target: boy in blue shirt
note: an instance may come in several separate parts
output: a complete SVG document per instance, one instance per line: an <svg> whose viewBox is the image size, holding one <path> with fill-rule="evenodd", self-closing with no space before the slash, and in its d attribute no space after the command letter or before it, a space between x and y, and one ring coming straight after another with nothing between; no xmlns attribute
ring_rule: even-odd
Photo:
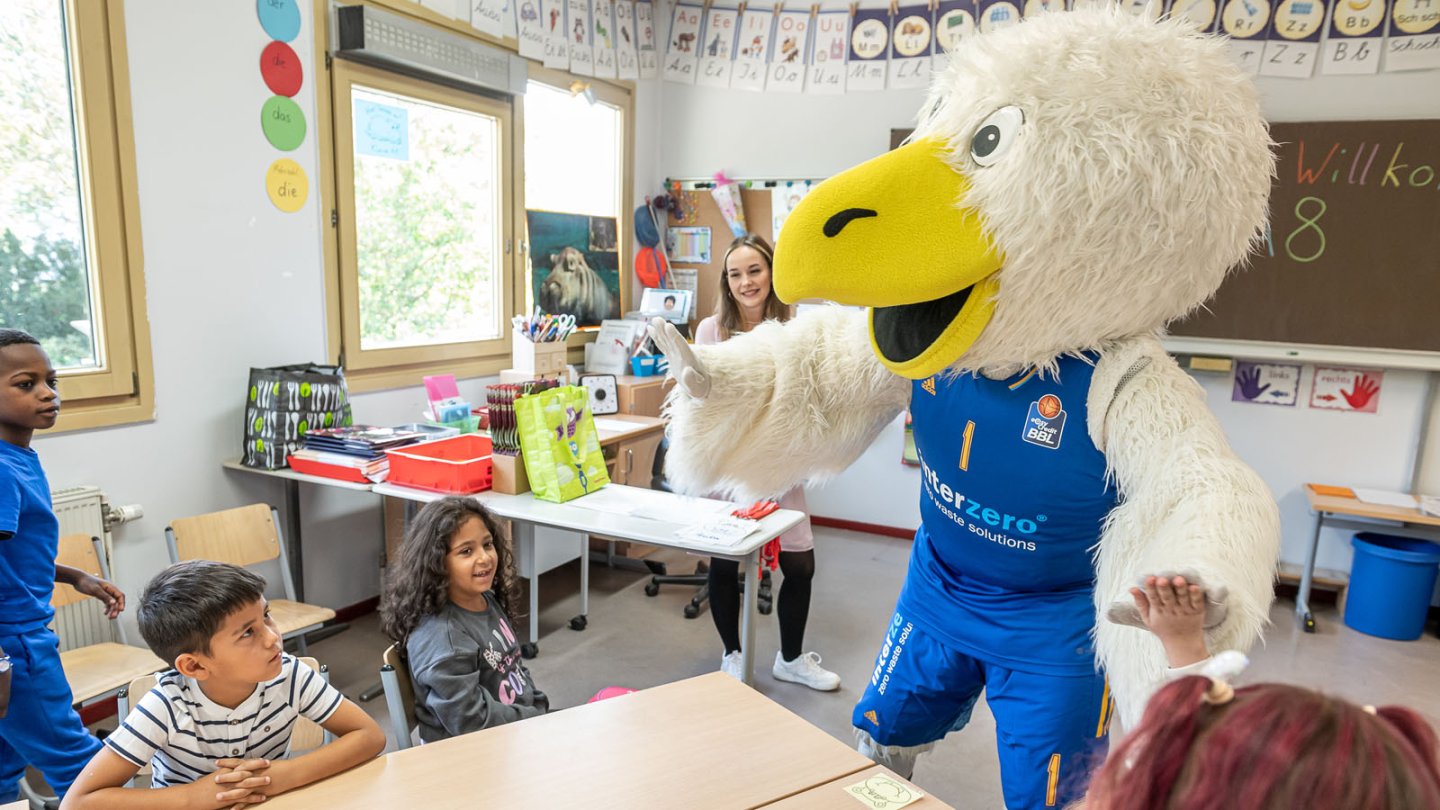
<svg viewBox="0 0 1440 810"><path fill-rule="evenodd" d="M60 407L56 372L37 340L22 330L0 328L0 657L0 665L8 661L11 676L8 709L0 715L0 804L18 798L18 784L27 764L35 766L61 797L100 746L100 741L88 733L72 704L73 697L61 665L58 638L47 626L55 614L49 602L56 581L101 600L112 620L124 609L125 595L113 584L73 568L55 564L60 534L47 479L30 441L35 430L54 427Z"/></svg>

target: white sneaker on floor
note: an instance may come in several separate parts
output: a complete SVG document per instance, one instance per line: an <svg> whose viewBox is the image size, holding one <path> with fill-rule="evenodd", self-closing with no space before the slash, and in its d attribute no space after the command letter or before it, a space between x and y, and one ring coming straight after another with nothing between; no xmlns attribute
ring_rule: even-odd
<svg viewBox="0 0 1440 810"><path fill-rule="evenodd" d="M806 652L792 661L786 662L778 651L772 671L775 679L801 684L820 691L834 691L840 686L840 676L820 666L821 658L816 652Z"/></svg>
<svg viewBox="0 0 1440 810"><path fill-rule="evenodd" d="M742 665L742 653L739 651L734 651L726 654L722 657L720 671L735 678L737 680L743 680Z"/></svg>

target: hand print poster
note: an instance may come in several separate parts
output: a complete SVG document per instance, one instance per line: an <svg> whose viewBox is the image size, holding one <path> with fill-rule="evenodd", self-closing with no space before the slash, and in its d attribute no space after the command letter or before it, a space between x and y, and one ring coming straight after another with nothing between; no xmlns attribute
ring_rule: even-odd
<svg viewBox="0 0 1440 810"><path fill-rule="evenodd" d="M1377 412L1384 371L1374 370L1315 367L1310 400L1312 408L1373 414Z"/></svg>
<svg viewBox="0 0 1440 810"><path fill-rule="evenodd" d="M527 210L528 241L530 246L532 300L544 313L573 315L578 326L597 326L606 318L618 318L621 312L617 223L616 218Z"/></svg>
<svg viewBox="0 0 1440 810"><path fill-rule="evenodd" d="M1268 405L1293 406L1297 403L1301 372L1300 365L1261 363L1238 361L1235 365L1232 401Z"/></svg>

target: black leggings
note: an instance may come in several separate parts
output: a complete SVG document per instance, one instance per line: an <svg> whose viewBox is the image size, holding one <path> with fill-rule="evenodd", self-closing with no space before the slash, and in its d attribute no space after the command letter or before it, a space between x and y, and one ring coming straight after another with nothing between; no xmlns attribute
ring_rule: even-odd
<svg viewBox="0 0 1440 810"><path fill-rule="evenodd" d="M815 568L815 552L811 550L795 552L779 552L779 563L783 578L777 599L777 611L780 627L782 658L790 662L801 654ZM741 649L739 630L740 589L738 581L739 563L712 557L709 570L709 596L713 620L728 654Z"/></svg>

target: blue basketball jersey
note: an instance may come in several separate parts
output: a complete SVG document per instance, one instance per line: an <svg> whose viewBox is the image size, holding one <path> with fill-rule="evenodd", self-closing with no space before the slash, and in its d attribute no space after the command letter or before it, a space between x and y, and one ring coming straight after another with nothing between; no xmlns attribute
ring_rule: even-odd
<svg viewBox="0 0 1440 810"><path fill-rule="evenodd" d="M899 611L928 621L931 630L970 654L1024 672L1063 675L1093 672L1093 554L1105 517L1116 504L1116 491L1105 481L1106 461L1087 435L1086 401L1094 368L1086 359L1063 358L1057 375L1044 377L1032 372L999 382L978 376L934 377L914 383L910 407L922 473L921 516Z"/></svg>

